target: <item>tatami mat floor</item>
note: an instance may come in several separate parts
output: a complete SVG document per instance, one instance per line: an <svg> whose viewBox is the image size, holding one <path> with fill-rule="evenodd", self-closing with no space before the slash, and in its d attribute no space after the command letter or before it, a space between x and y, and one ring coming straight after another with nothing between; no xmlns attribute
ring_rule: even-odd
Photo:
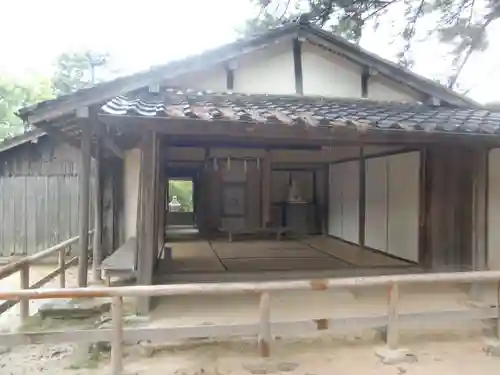
<svg viewBox="0 0 500 375"><path fill-rule="evenodd" d="M365 267L397 267L414 266L413 264L331 238L322 236L314 236L299 240L272 241L268 240L251 240L228 242L224 239L211 241L203 240L173 242L166 245L171 248L172 260L167 267L170 273L185 273L252 272L275 271L318 270L338 270Z"/></svg>

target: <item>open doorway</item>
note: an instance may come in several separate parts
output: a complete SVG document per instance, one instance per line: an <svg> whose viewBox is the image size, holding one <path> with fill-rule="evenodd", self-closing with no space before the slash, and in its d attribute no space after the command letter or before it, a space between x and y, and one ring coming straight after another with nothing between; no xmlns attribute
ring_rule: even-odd
<svg viewBox="0 0 500 375"><path fill-rule="evenodd" d="M195 228L196 226L194 203L194 187L193 180L189 178L169 178L168 183L167 195L168 209L168 218L167 222L169 227L188 227Z"/></svg>

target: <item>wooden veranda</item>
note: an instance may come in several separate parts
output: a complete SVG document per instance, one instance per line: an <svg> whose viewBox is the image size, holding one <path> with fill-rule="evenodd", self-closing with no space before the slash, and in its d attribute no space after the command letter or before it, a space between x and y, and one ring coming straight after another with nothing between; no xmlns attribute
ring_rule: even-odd
<svg viewBox="0 0 500 375"><path fill-rule="evenodd" d="M258 97L223 94L200 94L194 100L187 94L160 93L143 90L144 100L102 97L104 105L90 98L78 103L78 110L60 117L67 103L57 110L47 106L34 113L26 112L25 118L54 136L81 150L80 204L80 234L89 232L89 205L95 206L95 242L93 248L93 278L99 280L101 259L119 249L128 249L129 268L139 285L150 285L159 259L170 252L164 251L168 216L165 212L167 179L183 169L195 170L196 220L201 235L208 238L223 232L239 235L286 236L291 222L306 217L307 221L299 221L294 226L307 228L304 234L330 236L360 248L407 260L422 270L479 270L487 268L486 245L487 168L489 150L499 145L498 137L482 133L396 129L398 117L386 128L350 120L332 120L312 112L339 105L312 98L276 98L277 102L290 108L305 107L301 115L272 111L273 104ZM305 204L285 208L293 180L300 181ZM82 250L79 266L79 286L86 286L87 259ZM178 104L156 107L146 100L151 96L162 103L192 101L188 106ZM264 118L251 111L252 101L271 112ZM139 303L142 314L149 310L149 298L145 298ZM94 202L89 202L89 183L96 183ZM225 209L226 199L238 201L240 207ZM232 106L206 107L209 99L214 103L233 103ZM87 237L81 234L81 249L88 248ZM92 159L96 166L95 178L91 178ZM377 212L379 203L383 206L382 213Z"/></svg>

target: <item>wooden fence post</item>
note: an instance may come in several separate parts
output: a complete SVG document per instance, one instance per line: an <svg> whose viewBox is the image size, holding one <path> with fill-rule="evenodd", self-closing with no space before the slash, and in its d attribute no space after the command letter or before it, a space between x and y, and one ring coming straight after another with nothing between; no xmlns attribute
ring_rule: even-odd
<svg viewBox="0 0 500 375"><path fill-rule="evenodd" d="M20 270L20 285L21 289L29 289L30 285L30 279L29 275L30 269L30 263L25 263ZM30 315L29 306L30 302L29 298L24 298L20 300L20 313L21 323L24 324L26 323Z"/></svg>
<svg viewBox="0 0 500 375"><path fill-rule="evenodd" d="M123 355L122 345L123 337L123 319L122 315L123 305L123 301L121 296L114 296L112 300L112 327L111 350L111 375L121 375L123 368L123 363L122 359Z"/></svg>
<svg viewBox="0 0 500 375"><path fill-rule="evenodd" d="M100 138L102 131L100 124L95 121L94 126L97 134L96 141L94 171L94 202L93 200L94 208L94 222L93 245L92 272L92 278L94 283L98 283L102 282L100 269L102 258L102 199L101 176L101 143Z"/></svg>
<svg viewBox="0 0 500 375"><path fill-rule="evenodd" d="M87 287L89 236L89 211L90 181L91 157L91 124L87 121L82 119L81 124L81 158L80 162L81 172L79 176L79 247L78 280L78 287Z"/></svg>
<svg viewBox="0 0 500 375"><path fill-rule="evenodd" d="M497 313L496 332L496 336L497 340L500 340L500 281L498 282L497 283L497 291L496 295L497 301Z"/></svg>
<svg viewBox="0 0 500 375"><path fill-rule="evenodd" d="M66 270L65 262L65 248L61 248L59 251L58 256L58 262L60 273L59 278L60 284L60 288L65 288L66 282L65 274Z"/></svg>
<svg viewBox="0 0 500 375"><path fill-rule="evenodd" d="M269 357L270 355L271 336L270 321L270 296L268 292L263 292L260 296L260 302L259 311L260 315L259 324L259 334L258 343L259 353L261 357Z"/></svg>
<svg viewBox="0 0 500 375"><path fill-rule="evenodd" d="M398 326L398 313L399 291L399 285L395 283L389 287L389 294L388 321L386 337L386 344L390 350L394 350L398 348L399 337Z"/></svg>

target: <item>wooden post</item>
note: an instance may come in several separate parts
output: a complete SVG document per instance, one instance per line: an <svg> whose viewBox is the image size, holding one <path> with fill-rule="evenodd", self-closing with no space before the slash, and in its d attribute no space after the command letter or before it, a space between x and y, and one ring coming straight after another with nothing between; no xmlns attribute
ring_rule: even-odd
<svg viewBox="0 0 500 375"><path fill-rule="evenodd" d="M29 289L30 285L30 277L29 273L30 271L30 267L29 263L25 263L20 270L20 285L21 289ZM30 311L29 307L30 301L27 297L20 300L20 312L21 324L25 324L30 316Z"/></svg>
<svg viewBox="0 0 500 375"><path fill-rule="evenodd" d="M159 161L159 172L158 179L159 177L158 186L158 198L157 207L158 211L157 215L159 232L158 233L158 247L159 251L164 250L165 238L165 215L166 193L166 186L167 180L165 175L164 170L166 164L164 160L164 154L160 152L161 158Z"/></svg>
<svg viewBox="0 0 500 375"><path fill-rule="evenodd" d="M123 302L122 297L118 296L114 296L112 300L112 327L111 350L111 375L121 375L123 370L123 360L122 362L123 352L122 344L123 338L123 317L122 319Z"/></svg>
<svg viewBox="0 0 500 375"><path fill-rule="evenodd" d="M91 127L88 121L84 121L81 125L81 131L82 135L81 144L81 172L79 178L79 191L80 195L79 214L79 224L80 228L79 235L79 244L78 283L79 287L87 287L88 255L89 242L88 238L89 226L89 215L90 175L91 151Z"/></svg>
<svg viewBox="0 0 500 375"><path fill-rule="evenodd" d="M266 150L266 153L263 159L261 164L262 170L262 227L266 228L269 226L270 222L271 195L271 165L270 152Z"/></svg>
<svg viewBox="0 0 500 375"><path fill-rule="evenodd" d="M66 282L65 273L66 269L65 262L65 253L66 249L65 248L61 248L58 253L58 262L60 273L59 278L60 284L60 288L65 288Z"/></svg>
<svg viewBox="0 0 500 375"><path fill-rule="evenodd" d="M259 353L261 357L269 357L270 355L271 336L270 319L270 296L268 292L263 292L260 296L260 302L259 311L260 315L259 326L259 334L258 343Z"/></svg>
<svg viewBox="0 0 500 375"><path fill-rule="evenodd" d="M496 336L497 340L500 340L500 281L498 282L497 283L497 289L496 293L497 305L497 313L496 332Z"/></svg>
<svg viewBox="0 0 500 375"><path fill-rule="evenodd" d="M472 199L472 266L473 270L484 270L488 268L487 261L487 206L488 162L488 149L475 149L473 155L474 161L472 171L473 174ZM478 301L482 299L482 285L475 283L470 286L469 297L473 300Z"/></svg>
<svg viewBox="0 0 500 375"><path fill-rule="evenodd" d="M363 247L365 246L366 228L365 229L366 221L365 217L366 213L366 162L364 153L364 149L363 144L360 148L359 157L359 204L358 211L359 209L358 228L359 231L358 236L358 241L360 246Z"/></svg>
<svg viewBox="0 0 500 375"><path fill-rule="evenodd" d="M158 160L157 155L158 141L156 133L152 132L148 132L144 134L141 149L140 182L137 231L138 245L137 255L138 269L137 281L139 285L151 285L153 280L153 272L155 247L157 244L157 238L155 238L155 181L154 174L157 169L156 166ZM137 298L137 313L140 315L148 315L150 308L150 297L146 296Z"/></svg>
<svg viewBox="0 0 500 375"><path fill-rule="evenodd" d="M96 131L97 136L96 141L94 177L94 223L93 246L92 273L92 280L97 283L101 281L100 265L102 260L102 208L101 169L101 143L99 137L101 132ZM99 124L95 124L95 126L99 126Z"/></svg>
<svg viewBox="0 0 500 375"><path fill-rule="evenodd" d="M394 350L398 348L399 335L398 328L398 312L399 290L399 285L395 283L389 287L389 296L388 321L386 339L386 344L390 350Z"/></svg>

